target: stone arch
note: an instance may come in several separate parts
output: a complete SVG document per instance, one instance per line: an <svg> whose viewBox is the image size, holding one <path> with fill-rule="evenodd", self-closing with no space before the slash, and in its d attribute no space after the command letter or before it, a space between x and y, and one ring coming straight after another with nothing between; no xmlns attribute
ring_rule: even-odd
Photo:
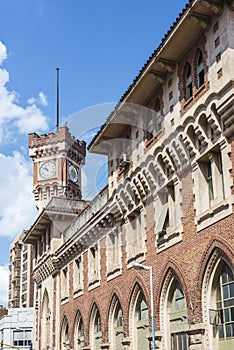
<svg viewBox="0 0 234 350"><path fill-rule="evenodd" d="M139 300L142 296L145 298L148 310L148 323L146 320L146 327L149 327L149 306L150 304L148 300L149 300L148 294L144 289L139 283L140 282L136 282L132 291L130 300L129 305L129 313L128 311L129 317L129 335L131 339L131 345L130 350L135 350L139 349L138 345L139 342L138 337L136 333L136 313L137 307ZM147 334L149 333L147 329ZM145 336L146 338L146 333Z"/></svg>
<svg viewBox="0 0 234 350"><path fill-rule="evenodd" d="M96 301L94 301L91 308L89 320L90 320L89 327L89 333L90 349L92 350L96 348L102 340L101 316L100 309L97 304Z"/></svg>
<svg viewBox="0 0 234 350"><path fill-rule="evenodd" d="M160 299L159 297L160 303L159 307L160 317L160 329L162 333L162 349L170 349L170 335L169 314L169 301L171 297L174 285L177 283L181 286L184 293L186 304L186 310L188 310L188 301L187 294L188 296L186 285L181 273L178 269L174 262L170 262L170 267L166 271L162 280L162 283L160 291ZM183 316L183 320L184 324L183 325L187 324L187 311Z"/></svg>
<svg viewBox="0 0 234 350"><path fill-rule="evenodd" d="M214 325L211 324L210 319L211 317L210 310L216 310L215 299L215 288L222 265L225 264L233 271L234 270L233 263L233 249L231 255L228 254L227 249L225 249L225 245L222 247L226 250L221 249L221 244L216 245L216 247L214 247L209 255L207 253L206 264L202 274L202 301L203 321L205 325L205 347L207 348L218 349L218 339L217 328L215 333ZM230 344L231 348L234 343ZM214 246L214 242L210 247Z"/></svg>
<svg viewBox="0 0 234 350"><path fill-rule="evenodd" d="M61 349L64 349L66 347L71 346L70 342L69 325L68 320L66 316L67 315L64 315L61 328L60 339Z"/></svg>
<svg viewBox="0 0 234 350"><path fill-rule="evenodd" d="M124 332L124 326L123 319L120 325L118 323L119 320L116 320L116 316L117 317L120 310L121 310L122 315L123 313L122 306L120 302L120 300L116 293L114 293L111 300L109 309L108 318L108 335L109 341L111 345L111 348L115 349L119 344L121 345L125 333Z"/></svg>
<svg viewBox="0 0 234 350"><path fill-rule="evenodd" d="M85 343L84 330L84 325L82 316L80 311L79 309L76 313L75 319L74 322L74 328L73 326L74 332L73 330L74 338L74 350L81 350L83 347Z"/></svg>
<svg viewBox="0 0 234 350"><path fill-rule="evenodd" d="M51 317L50 305L49 296L46 288L44 291L42 302L42 309L41 328L41 342L42 350L47 350L47 349L50 345L50 315Z"/></svg>

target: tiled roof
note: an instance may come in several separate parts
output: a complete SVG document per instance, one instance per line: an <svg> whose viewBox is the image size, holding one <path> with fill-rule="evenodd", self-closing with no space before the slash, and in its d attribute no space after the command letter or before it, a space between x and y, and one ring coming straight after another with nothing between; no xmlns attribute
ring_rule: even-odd
<svg viewBox="0 0 234 350"><path fill-rule="evenodd" d="M117 109L119 105L124 99L135 85L140 78L150 62L151 62L152 58L156 56L158 52L159 52L170 35L186 11L192 4L195 0L189 0L174 22L169 29L163 38L160 44L154 51L148 59L135 78L132 83L129 87L124 93L116 105L114 110L111 112L106 121L101 127L88 146L88 149L92 148L91 147L94 143L99 135L105 127L109 122Z"/></svg>

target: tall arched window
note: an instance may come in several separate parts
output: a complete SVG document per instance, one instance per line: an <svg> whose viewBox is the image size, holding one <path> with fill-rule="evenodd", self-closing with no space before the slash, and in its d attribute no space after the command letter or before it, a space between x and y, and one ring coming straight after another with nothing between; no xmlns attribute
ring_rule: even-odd
<svg viewBox="0 0 234 350"><path fill-rule="evenodd" d="M134 330L133 339L134 349L138 350L147 349L149 348L148 333L149 335L149 318L148 307L145 298L144 294L140 291L137 298L135 306L134 319Z"/></svg>
<svg viewBox="0 0 234 350"><path fill-rule="evenodd" d="M67 350L70 349L71 346L69 336L69 328L67 318L65 317L63 321L62 327L61 342L61 349Z"/></svg>
<svg viewBox="0 0 234 350"><path fill-rule="evenodd" d="M74 349L77 350L82 350L84 346L84 326L82 318L80 313L78 312L76 317L74 331Z"/></svg>
<svg viewBox="0 0 234 350"><path fill-rule="evenodd" d="M102 329L100 313L97 311L94 323L94 346L95 344L94 349L96 350L100 349L102 334Z"/></svg>
<svg viewBox="0 0 234 350"><path fill-rule="evenodd" d="M49 348L50 344L50 318L49 299L48 294L46 290L45 289L42 305L42 310L41 329L41 338L42 350L46 350Z"/></svg>
<svg viewBox="0 0 234 350"><path fill-rule="evenodd" d="M233 273L228 265L224 263L221 269L220 273L218 277L216 289L216 310L217 308L216 320L218 324L218 331L220 344L224 344L227 343L230 349L234 347L234 278Z"/></svg>
<svg viewBox="0 0 234 350"><path fill-rule="evenodd" d="M186 302L182 287L179 282L175 279L172 284L171 289L169 295L169 305L168 309L169 313L170 331L171 345L171 350L188 350L188 337L185 331L187 326L187 319Z"/></svg>
<svg viewBox="0 0 234 350"><path fill-rule="evenodd" d="M191 67L189 63L186 64L185 74L185 78L186 92L186 99L190 99L188 98L192 97L193 92L192 85L192 74Z"/></svg>
<svg viewBox="0 0 234 350"><path fill-rule="evenodd" d="M201 50L199 48L197 55L197 62L196 66L197 72L197 86L198 88L202 86L204 83L204 70L203 55Z"/></svg>
<svg viewBox="0 0 234 350"><path fill-rule="evenodd" d="M90 319L90 330L91 346L91 350L99 350L101 349L102 337L102 330L101 317L98 309L96 305L97 304L95 304L92 309L92 311Z"/></svg>
<svg viewBox="0 0 234 350"><path fill-rule="evenodd" d="M123 316L121 307L119 303L116 306L116 308L114 314L114 340L113 349L116 350L121 350L122 348L122 343L124 335L123 332Z"/></svg>

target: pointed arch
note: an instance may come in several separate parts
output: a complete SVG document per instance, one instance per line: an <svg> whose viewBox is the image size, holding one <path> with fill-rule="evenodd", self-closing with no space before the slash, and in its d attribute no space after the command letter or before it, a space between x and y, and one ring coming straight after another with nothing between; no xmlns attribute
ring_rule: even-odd
<svg viewBox="0 0 234 350"><path fill-rule="evenodd" d="M186 295L183 282L178 276L176 272L170 266L166 274L161 290L160 299L160 314L162 337L162 349L169 349L173 348L175 350L179 349L186 350L188 349L188 336L186 332L187 326L187 301L185 295ZM179 347L179 343L181 347Z"/></svg>
<svg viewBox="0 0 234 350"><path fill-rule="evenodd" d="M60 335L61 343L61 349L65 348L66 347L70 346L70 341L69 326L68 321L66 315L64 315L61 328L61 337Z"/></svg>
<svg viewBox="0 0 234 350"><path fill-rule="evenodd" d="M42 309L41 328L41 342L42 350L46 350L50 345L50 313L51 315L50 307L49 296L46 288L44 291L42 302Z"/></svg>
<svg viewBox="0 0 234 350"><path fill-rule="evenodd" d="M149 331L149 312L145 294L142 289L138 283L136 283L133 289L130 301L129 310L129 327L130 335L132 343L131 349L137 350L146 349L149 347L148 335Z"/></svg>
<svg viewBox="0 0 234 350"><path fill-rule="evenodd" d="M75 317L74 326L74 350L82 350L84 346L85 342L84 325L82 316L79 310L78 310Z"/></svg>
<svg viewBox="0 0 234 350"><path fill-rule="evenodd" d="M203 318L205 325L205 347L217 350L219 349L219 342L222 342L222 346L230 349L234 347L234 318L232 315L231 308L234 304L234 269L232 261L224 251L217 247L213 249L213 250L208 260L203 277L202 295Z"/></svg>
<svg viewBox="0 0 234 350"><path fill-rule="evenodd" d="M90 330L89 335L90 333L90 349L93 350L99 350L101 345L102 339L102 325L100 311L95 301L92 306L91 312L90 315L90 327L89 325Z"/></svg>
<svg viewBox="0 0 234 350"><path fill-rule="evenodd" d="M111 349L116 350L122 349L122 343L124 336L124 335L123 312L121 304L117 295L115 294L114 294L111 301L109 310L108 321L108 325L109 341L111 345Z"/></svg>

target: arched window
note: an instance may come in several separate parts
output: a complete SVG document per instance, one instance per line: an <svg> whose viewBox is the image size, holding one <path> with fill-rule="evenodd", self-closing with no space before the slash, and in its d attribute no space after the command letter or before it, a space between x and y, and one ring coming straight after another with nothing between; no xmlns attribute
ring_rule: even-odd
<svg viewBox="0 0 234 350"><path fill-rule="evenodd" d="M91 350L99 350L101 349L102 337L102 330L101 317L98 309L95 303L94 306L93 306L90 318L90 334L91 346Z"/></svg>
<svg viewBox="0 0 234 350"><path fill-rule="evenodd" d="M43 198L43 192L41 187L39 187L38 190L39 200L42 200Z"/></svg>
<svg viewBox="0 0 234 350"><path fill-rule="evenodd" d="M197 62L196 66L197 70L197 86L198 88L202 86L204 83L204 70L203 55L201 50L199 48L197 55Z"/></svg>
<svg viewBox="0 0 234 350"><path fill-rule="evenodd" d="M74 349L77 350L82 350L84 346L84 326L82 318L79 312L78 313L76 317L75 323L74 336Z"/></svg>
<svg viewBox="0 0 234 350"><path fill-rule="evenodd" d="M41 329L41 339L42 349L45 350L49 348L50 344L50 318L49 299L48 294L46 290L45 289L42 305L42 310Z"/></svg>
<svg viewBox="0 0 234 350"><path fill-rule="evenodd" d="M49 199L50 197L50 187L46 187L46 198Z"/></svg>
<svg viewBox="0 0 234 350"><path fill-rule="evenodd" d="M137 299L135 311L135 315L134 336L134 348L137 350L148 349L149 347L148 335L149 333L149 320L148 307L146 302L145 297L142 292L140 292Z"/></svg>
<svg viewBox="0 0 234 350"><path fill-rule="evenodd" d="M186 64L185 74L185 78L186 92L186 97L187 101L190 97L192 97L193 92L192 85L192 74L191 67L189 63Z"/></svg>
<svg viewBox="0 0 234 350"><path fill-rule="evenodd" d="M69 334L69 328L67 318L65 317L63 321L62 327L61 342L61 349L67 350L70 349L71 343L70 345Z"/></svg>
<svg viewBox="0 0 234 350"><path fill-rule="evenodd" d="M203 279L203 301L204 317L206 325L206 339L209 349L215 350L228 349L234 349L234 278L233 271L227 263L223 261L219 250L215 250L213 255L209 260L204 278Z"/></svg>
<svg viewBox="0 0 234 350"><path fill-rule="evenodd" d="M217 283L216 290L216 310L217 308L216 320L218 324L219 341L223 344L226 341L230 349L234 347L234 278L233 273L228 265L224 263L220 272Z"/></svg>
<svg viewBox="0 0 234 350"><path fill-rule="evenodd" d="M172 284L171 289L169 293L169 299L168 301L169 305L168 309L169 313L171 349L172 350L188 350L188 337L186 333L187 321L186 300L181 286L177 280L175 279Z"/></svg>
<svg viewBox="0 0 234 350"><path fill-rule="evenodd" d="M54 191L54 196L58 196L58 185L54 185L53 189Z"/></svg>
<svg viewBox="0 0 234 350"><path fill-rule="evenodd" d="M123 332L123 316L121 307L119 303L118 303L115 310L114 317L114 345L113 349L116 350L121 350L122 348L122 343L124 335Z"/></svg>
<svg viewBox="0 0 234 350"><path fill-rule="evenodd" d="M102 334L102 330L101 319L99 311L98 310L95 317L94 326L94 348L95 350L99 350L100 349Z"/></svg>

